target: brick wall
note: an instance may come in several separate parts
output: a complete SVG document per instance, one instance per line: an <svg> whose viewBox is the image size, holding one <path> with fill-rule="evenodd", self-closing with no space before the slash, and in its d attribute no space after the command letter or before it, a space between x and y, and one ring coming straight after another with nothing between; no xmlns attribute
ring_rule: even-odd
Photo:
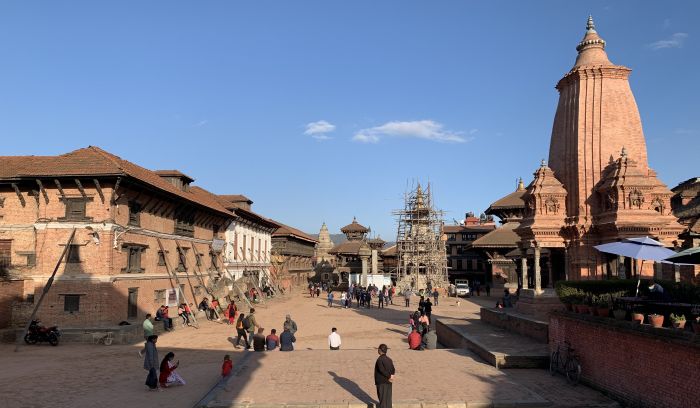
<svg viewBox="0 0 700 408"><path fill-rule="evenodd" d="M579 315L574 315L564 312L555 312L550 315L550 348L552 352L567 339L580 357L582 368L582 381L611 395L633 406L663 408L697 406L697 394L700 381L700 340L691 333L634 325L630 322Z"/></svg>
<svg viewBox="0 0 700 408"><path fill-rule="evenodd" d="M0 329L10 326L11 316L10 310L13 302L21 300L23 296L24 286L24 281L0 281Z"/></svg>

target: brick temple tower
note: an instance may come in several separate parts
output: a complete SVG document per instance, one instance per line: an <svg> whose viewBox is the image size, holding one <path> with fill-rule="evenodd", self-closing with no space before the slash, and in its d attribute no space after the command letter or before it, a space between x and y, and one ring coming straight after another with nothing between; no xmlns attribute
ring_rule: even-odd
<svg viewBox="0 0 700 408"><path fill-rule="evenodd" d="M534 257L532 264L536 274L540 272L540 248L550 248L551 256L547 261L548 275L545 279L548 287L557 279L599 278L616 275L617 260L600 253L591 246L630 237L649 235L669 246L673 245L682 228L670 211L671 190L657 179L656 174L648 165L646 145L639 112L628 81L631 69L611 63L605 50L605 42L596 31L593 19L589 16L584 37L577 47L578 54L574 67L555 85L560 94L552 131L548 163L542 163L524 198L526 203L526 216L517 232L520 237L524 257Z"/></svg>

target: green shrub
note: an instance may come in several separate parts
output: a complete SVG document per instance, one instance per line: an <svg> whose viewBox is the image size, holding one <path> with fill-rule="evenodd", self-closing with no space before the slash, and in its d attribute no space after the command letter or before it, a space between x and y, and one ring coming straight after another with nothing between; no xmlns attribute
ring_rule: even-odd
<svg viewBox="0 0 700 408"><path fill-rule="evenodd" d="M556 283L556 292L560 299L564 303L574 303L571 301L577 298L582 298L589 303L595 300L600 300L602 295L609 303L619 296L634 296L637 289L638 279L628 279L624 280L616 279L611 280L560 281ZM700 287L686 282L678 282L663 280L655 280L655 282L661 285L670 299L675 302L695 304L700 303ZM649 296L648 279L642 279L639 285L639 296Z"/></svg>

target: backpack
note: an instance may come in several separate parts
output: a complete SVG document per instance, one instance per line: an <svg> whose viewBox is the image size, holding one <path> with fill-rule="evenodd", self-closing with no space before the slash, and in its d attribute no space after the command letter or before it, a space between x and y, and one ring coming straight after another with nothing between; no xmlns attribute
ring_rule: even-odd
<svg viewBox="0 0 700 408"><path fill-rule="evenodd" d="M246 316L243 320L242 325L243 323L243 327L245 330L249 330L251 326L250 320L250 316Z"/></svg>

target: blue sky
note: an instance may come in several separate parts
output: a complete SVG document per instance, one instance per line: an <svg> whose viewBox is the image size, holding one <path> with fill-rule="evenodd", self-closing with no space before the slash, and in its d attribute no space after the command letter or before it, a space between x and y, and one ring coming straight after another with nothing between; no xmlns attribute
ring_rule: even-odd
<svg viewBox="0 0 700 408"><path fill-rule="evenodd" d="M219 1L19 2L0 3L0 155L58 154L93 144L150 169L176 168L196 178L196 183L216 193L241 193L253 198L256 211L312 233L325 221L333 233L356 217L388 241L395 238L395 223L390 211L401 207L403 193L416 181L432 183L436 204L447 212L446 220L461 219L466 211L482 212L491 202L512 191L519 175L528 181L542 158L546 158L558 95L553 85L572 67L588 14L592 14L612 62L633 68L630 82L641 112L652 167L669 187L700 173L696 155L700 146L700 85L697 74L700 63L700 2L648 1L573 2L556 1L351 1Z"/></svg>

